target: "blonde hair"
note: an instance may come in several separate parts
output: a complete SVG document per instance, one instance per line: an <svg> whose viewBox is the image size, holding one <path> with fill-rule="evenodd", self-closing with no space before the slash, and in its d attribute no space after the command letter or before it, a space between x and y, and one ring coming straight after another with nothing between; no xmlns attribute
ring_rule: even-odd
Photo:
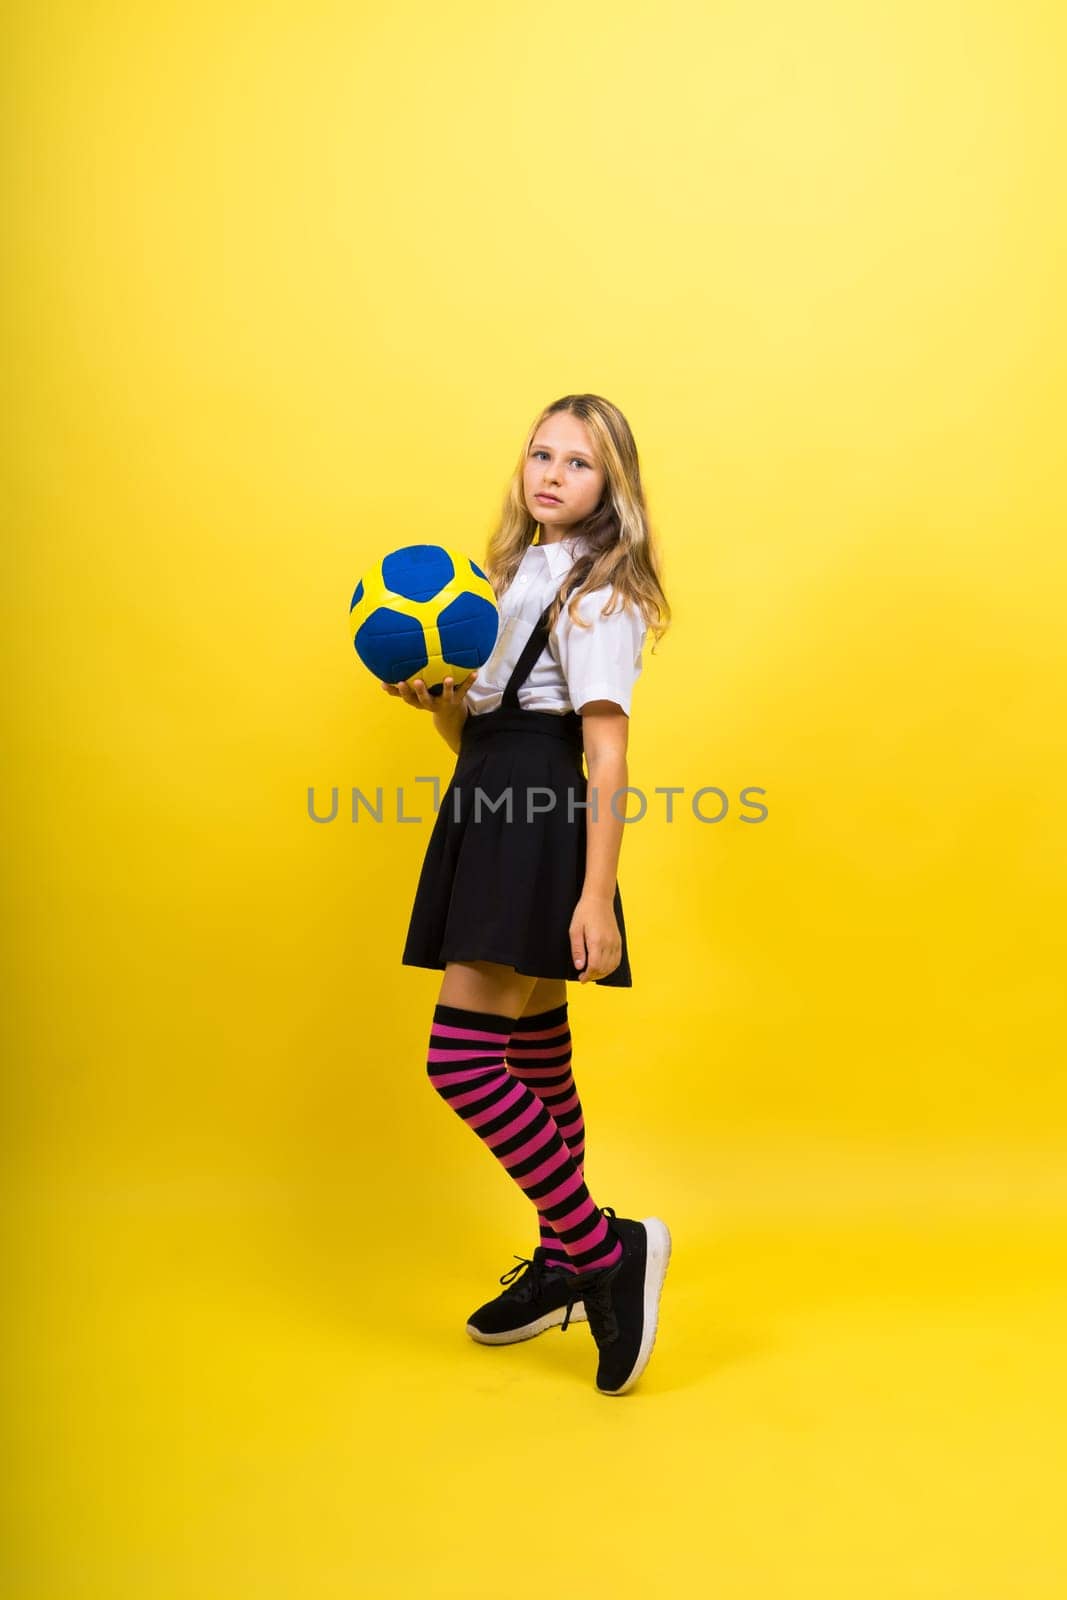
<svg viewBox="0 0 1067 1600"><path fill-rule="evenodd" d="M541 424L554 413L568 412L586 424L606 480L601 498L593 512L567 534L582 534L589 546L578 553L548 615L549 630L554 626L565 603L575 625L589 627L575 611L581 596L609 585L612 592L600 615L613 615L616 599L639 610L658 644L670 624L671 612L659 578L660 558L650 526L634 437L624 416L613 404L596 394L574 394L553 401L537 417L526 435L516 468L506 490L500 523L489 539L485 570L498 598L508 589L539 525L524 502L524 470L530 447Z"/></svg>

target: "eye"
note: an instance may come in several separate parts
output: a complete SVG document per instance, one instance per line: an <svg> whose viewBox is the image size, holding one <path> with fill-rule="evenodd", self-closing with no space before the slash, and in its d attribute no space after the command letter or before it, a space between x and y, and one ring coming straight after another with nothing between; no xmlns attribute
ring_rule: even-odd
<svg viewBox="0 0 1067 1600"><path fill-rule="evenodd" d="M589 464L580 458L576 457L571 457L571 462L587 469ZM546 451L538 449L531 452L531 458L536 458L540 456L547 455Z"/></svg>

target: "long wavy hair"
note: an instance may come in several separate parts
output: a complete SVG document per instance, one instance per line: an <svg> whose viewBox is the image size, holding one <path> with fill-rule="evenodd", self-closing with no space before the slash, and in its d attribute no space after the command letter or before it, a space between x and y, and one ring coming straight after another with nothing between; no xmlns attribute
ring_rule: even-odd
<svg viewBox="0 0 1067 1600"><path fill-rule="evenodd" d="M509 587L539 525L524 501L524 470L529 450L540 425L553 413L568 412L586 424L606 479L600 501L591 514L568 530L568 536L580 533L589 544L579 551L549 612L548 627L553 628L565 603L574 624L587 627L575 609L581 596L609 585L612 591L600 615L613 615L617 602L639 610L654 637L653 651L671 623L671 611L661 583L658 546L651 530L634 437L624 416L611 402L595 394L571 394L554 401L539 414L528 431L506 492L501 518L488 543L485 568L498 599Z"/></svg>

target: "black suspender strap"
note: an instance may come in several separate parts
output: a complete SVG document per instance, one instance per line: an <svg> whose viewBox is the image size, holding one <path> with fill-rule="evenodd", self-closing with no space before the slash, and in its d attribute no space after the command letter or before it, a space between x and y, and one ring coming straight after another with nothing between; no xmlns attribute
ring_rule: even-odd
<svg viewBox="0 0 1067 1600"><path fill-rule="evenodd" d="M519 657L503 693L501 704L517 709L519 706L518 689L525 680L545 647L548 637L547 620L552 601L541 615Z"/></svg>

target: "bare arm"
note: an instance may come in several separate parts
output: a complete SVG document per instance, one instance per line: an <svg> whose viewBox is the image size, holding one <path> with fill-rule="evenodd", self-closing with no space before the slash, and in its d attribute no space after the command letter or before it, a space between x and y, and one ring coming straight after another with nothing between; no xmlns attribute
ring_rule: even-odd
<svg viewBox="0 0 1067 1600"><path fill-rule="evenodd" d="M589 774L585 872L582 894L571 921L571 943L576 965L584 968L579 981L585 982L609 975L621 961L621 936L615 918L613 904L626 808L624 791L628 784L627 748L629 719L619 706L609 701L588 702L583 709L583 734Z"/></svg>
<svg viewBox="0 0 1067 1600"><path fill-rule="evenodd" d="M458 755L460 751L463 726L469 714L469 707L465 697L457 707L446 705L434 710L434 720L435 726L451 750Z"/></svg>

